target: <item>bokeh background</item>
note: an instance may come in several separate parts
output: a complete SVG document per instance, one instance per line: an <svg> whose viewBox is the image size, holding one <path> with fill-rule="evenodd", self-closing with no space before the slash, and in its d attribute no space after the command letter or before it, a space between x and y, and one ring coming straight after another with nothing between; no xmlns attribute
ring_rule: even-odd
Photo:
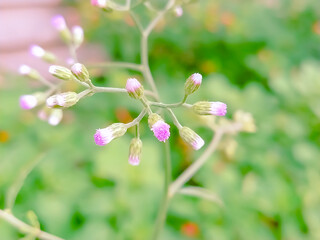
<svg viewBox="0 0 320 240"><path fill-rule="evenodd" d="M228 104L228 119L238 108L250 112L256 120L257 133L242 133L225 139L218 150L188 184L207 188L216 193L224 202L224 207L206 200L177 195L170 204L167 220L161 239L246 240L283 240L320 239L320 166L319 162L320 150L320 6L318 0L248 0L244 1L224 0L203 0L184 6L184 15L178 18L170 12L150 36L150 65L163 102L177 102L182 98L184 80L194 72L203 73L202 88L187 101L207 100L222 101ZM100 94L87 98L65 111L62 123L54 127L38 119L35 111L20 110L18 102L19 96L41 90L42 86L16 74L19 64L27 63L45 73L49 66L31 59L27 52L31 43L41 44L51 49L60 44L49 21L54 14L61 13L68 18L68 24L79 23L84 27L86 42L81 51L86 52L79 57L84 64L104 59L139 63L139 33L128 13L104 13L91 6L89 1L55 1L44 6L42 1L23 1L14 0L0 3L0 27L12 33L0 37L1 68L0 85L0 207L4 208L6 200L21 178L29 172L13 206L13 214L28 223L27 212L32 211L37 215L42 229L67 239L82 240L128 239L133 240L150 239L162 193L163 181L163 146L153 137L144 120L140 130L144 146L140 167L131 167L127 162L129 142L134 135L133 131L103 147L96 146L92 138L95 130L115 122L128 122L139 113L141 106L124 94ZM177 177L202 151L194 152L183 143L173 126L170 141L172 154L173 178ZM144 81L137 72L111 68L104 70L91 69L95 85L103 86L124 87L127 77L134 76ZM197 131L207 142L213 135L193 113L178 109L177 115L181 122ZM0 239L14 240L24 237L4 221L0 221ZM42 20L28 25L29 16L39 16L33 12L43 13ZM143 9L137 9L137 13L144 15L143 20L147 23L149 14ZM37 35L31 33L40 28L39 23L46 25L46 30ZM68 55L67 50L60 46L59 55ZM67 85L68 89L79 91L75 85ZM16 39L15 31L23 35Z"/></svg>

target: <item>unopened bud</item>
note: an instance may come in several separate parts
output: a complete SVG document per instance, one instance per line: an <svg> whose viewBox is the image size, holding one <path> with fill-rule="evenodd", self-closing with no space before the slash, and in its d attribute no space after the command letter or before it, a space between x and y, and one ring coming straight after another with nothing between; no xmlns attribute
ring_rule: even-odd
<svg viewBox="0 0 320 240"><path fill-rule="evenodd" d="M58 15L52 18L52 24L55 29L58 30L61 38L65 43L70 44L72 41L72 37L70 31L67 27L64 17L60 15Z"/></svg>
<svg viewBox="0 0 320 240"><path fill-rule="evenodd" d="M234 114L234 116L233 117L235 121L241 123L242 125L242 126L241 130L245 132L256 132L256 126L254 120L254 119L251 113L246 112L239 110Z"/></svg>
<svg viewBox="0 0 320 240"><path fill-rule="evenodd" d="M187 127L182 127L179 131L181 138L187 143L191 146L192 146L193 149L198 150L204 145L204 140L197 134L191 129Z"/></svg>
<svg viewBox="0 0 320 240"><path fill-rule="evenodd" d="M107 144L113 140L115 138L121 137L122 136L126 133L127 129L124 123L115 123L106 128L100 129L97 130L94 136L95 143L98 145L102 146Z"/></svg>
<svg viewBox="0 0 320 240"><path fill-rule="evenodd" d="M39 92L40 93L35 93L31 95L22 95L19 100L20 106L23 109L27 109L25 110L31 109L35 107L44 101L44 94Z"/></svg>
<svg viewBox="0 0 320 240"><path fill-rule="evenodd" d="M47 106L51 108L65 108L70 107L76 104L79 100L78 94L74 92L66 92L58 94L49 97L46 101Z"/></svg>
<svg viewBox="0 0 320 240"><path fill-rule="evenodd" d="M87 69L83 64L79 63L75 63L71 68L71 71L74 76L80 81L82 82L86 82L90 81L90 78L89 73Z"/></svg>
<svg viewBox="0 0 320 240"><path fill-rule="evenodd" d="M158 114L154 113L153 113L149 115L148 122L150 128L153 132L155 137L160 141L165 142L170 136L170 125L169 125L166 123L164 121Z"/></svg>
<svg viewBox="0 0 320 240"><path fill-rule="evenodd" d="M74 44L77 49L83 42L84 38L84 33L82 27L78 26L74 26L72 29L73 41Z"/></svg>
<svg viewBox="0 0 320 240"><path fill-rule="evenodd" d="M41 78L40 74L34 69L33 69L26 65L21 65L19 68L19 73L24 76L27 76L33 79L38 80Z"/></svg>
<svg viewBox="0 0 320 240"><path fill-rule="evenodd" d="M200 87L202 80L202 75L198 73L194 73L188 78L185 84L185 94L188 95L192 94L194 92Z"/></svg>
<svg viewBox="0 0 320 240"><path fill-rule="evenodd" d="M192 108L194 111L196 113L200 115L210 115L223 116L226 114L227 110L227 106L225 103L219 102L213 102L202 101L195 103L192 107Z"/></svg>
<svg viewBox="0 0 320 240"><path fill-rule="evenodd" d="M142 141L138 138L133 138L130 144L129 151L129 164L133 165L134 166L139 165L140 161L140 159L142 148Z"/></svg>
<svg viewBox="0 0 320 240"><path fill-rule="evenodd" d="M49 67L49 73L50 73L54 76L60 79L65 80L70 80L72 77L72 73L68 68L61 66L53 65Z"/></svg>
<svg viewBox="0 0 320 240"><path fill-rule="evenodd" d="M30 53L34 56L42 59L47 62L51 63L55 62L56 58L53 54L44 50L44 49L37 45L32 45L30 48Z"/></svg>
<svg viewBox="0 0 320 240"><path fill-rule="evenodd" d="M53 126L54 126L58 125L61 121L63 117L63 111L60 109L52 109L52 110L48 118L48 123Z"/></svg>
<svg viewBox="0 0 320 240"><path fill-rule="evenodd" d="M144 93L144 89L142 85L140 83L136 78L129 78L127 81L126 85L126 89L130 97L137 99L141 99Z"/></svg>
<svg viewBox="0 0 320 240"><path fill-rule="evenodd" d="M106 8L107 6L107 0L91 0L91 4L94 6L96 6L100 8Z"/></svg>
<svg viewBox="0 0 320 240"><path fill-rule="evenodd" d="M178 6L174 8L174 12L176 17L181 17L183 14L183 10L181 6Z"/></svg>

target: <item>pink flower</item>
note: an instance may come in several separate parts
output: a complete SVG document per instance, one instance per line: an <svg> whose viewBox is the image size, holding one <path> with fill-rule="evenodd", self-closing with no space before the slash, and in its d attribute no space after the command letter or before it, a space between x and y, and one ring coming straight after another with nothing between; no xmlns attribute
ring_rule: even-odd
<svg viewBox="0 0 320 240"><path fill-rule="evenodd" d="M67 28L65 20L63 16L59 15L55 16L54 16L51 21L52 24L54 28L55 28L59 31L61 31Z"/></svg>
<svg viewBox="0 0 320 240"><path fill-rule="evenodd" d="M210 109L210 113L213 115L222 116L226 115L227 111L227 105L225 103L219 102L210 102L211 106Z"/></svg>
<svg viewBox="0 0 320 240"><path fill-rule="evenodd" d="M98 129L94 135L94 139L96 144L100 146L106 145L114 139L124 135L126 133L127 129L124 123L114 123L106 128L100 129Z"/></svg>
<svg viewBox="0 0 320 240"><path fill-rule="evenodd" d="M107 3L107 0L91 0L91 4L94 6L96 6L102 8L106 7Z"/></svg>
<svg viewBox="0 0 320 240"><path fill-rule="evenodd" d="M96 132L94 136L95 143L100 146L103 146L107 144L113 140L113 137L111 129L107 127L108 128L98 129Z"/></svg>
<svg viewBox="0 0 320 240"><path fill-rule="evenodd" d="M164 142L170 137L170 133L169 128L170 130L170 125L161 120L160 120L153 124L151 128L156 138L160 141Z"/></svg>
<svg viewBox="0 0 320 240"><path fill-rule="evenodd" d="M29 66L25 65L21 65L19 68L19 73L22 75L26 75L30 74L31 70L31 68Z"/></svg>
<svg viewBox="0 0 320 240"><path fill-rule="evenodd" d="M126 85L126 89L129 95L130 96L136 99L140 99L143 95L144 89L142 85L140 83L136 78L129 78L127 81Z"/></svg>
<svg viewBox="0 0 320 240"><path fill-rule="evenodd" d="M191 146L194 148L192 149L199 150L203 146L205 142L204 141L200 136L199 136L195 137L195 138L191 144Z"/></svg>
<svg viewBox="0 0 320 240"><path fill-rule="evenodd" d="M183 14L183 10L181 6L178 6L174 8L174 12L176 17L181 17Z"/></svg>
<svg viewBox="0 0 320 240"><path fill-rule="evenodd" d="M33 56L41 58L45 55L45 50L39 46L37 45L32 45L30 48L30 52Z"/></svg>
<svg viewBox="0 0 320 240"><path fill-rule="evenodd" d="M140 164L140 160L139 156L129 156L129 164L132 164L130 165L136 166Z"/></svg>
<svg viewBox="0 0 320 240"><path fill-rule="evenodd" d="M31 95L24 95L20 97L20 105L22 109L31 109L35 107L36 105L37 107L38 102L37 98L35 96Z"/></svg>
<svg viewBox="0 0 320 240"><path fill-rule="evenodd" d="M195 73L191 75L190 78L194 83L196 85L200 85L202 82L202 75L198 73Z"/></svg>

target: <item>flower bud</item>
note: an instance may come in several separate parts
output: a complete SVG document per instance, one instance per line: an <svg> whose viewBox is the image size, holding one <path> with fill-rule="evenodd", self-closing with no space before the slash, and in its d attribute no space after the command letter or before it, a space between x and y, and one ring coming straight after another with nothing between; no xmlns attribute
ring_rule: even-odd
<svg viewBox="0 0 320 240"><path fill-rule="evenodd" d="M52 109L52 110L48 118L48 123L53 126L54 126L58 125L61 121L63 116L63 111L60 109Z"/></svg>
<svg viewBox="0 0 320 240"><path fill-rule="evenodd" d="M70 80L72 77L72 73L68 68L61 66L53 65L49 67L49 73L50 73L54 76L60 79L65 80Z"/></svg>
<svg viewBox="0 0 320 240"><path fill-rule="evenodd" d="M126 89L130 97L137 99L141 99L144 93L144 89L142 85L140 83L136 78L129 78L127 81L126 85Z"/></svg>
<svg viewBox="0 0 320 240"><path fill-rule="evenodd" d="M30 53L34 56L42 59L47 62L51 63L55 62L56 58L55 57L52 53L45 51L44 49L37 45L32 45L30 48Z"/></svg>
<svg viewBox="0 0 320 240"><path fill-rule="evenodd" d="M200 115L212 115L223 116L226 114L227 110L227 106L225 103L219 102L213 102L202 101L195 103L192 107L192 108L194 111L196 113Z"/></svg>
<svg viewBox="0 0 320 240"><path fill-rule="evenodd" d="M192 94L194 92L200 87L202 80L202 75L198 73L194 73L188 78L185 84L185 94L188 95Z"/></svg>
<svg viewBox="0 0 320 240"><path fill-rule="evenodd" d="M22 95L19 100L20 106L23 109L27 109L25 110L31 109L35 107L44 101L44 94L39 92L40 93L35 93L31 95Z"/></svg>
<svg viewBox="0 0 320 240"><path fill-rule="evenodd" d="M234 114L234 116L233 117L235 121L241 123L242 125L242 126L241 130L245 132L256 132L256 126L254 120L254 119L251 113L246 112L239 110Z"/></svg>
<svg viewBox="0 0 320 240"><path fill-rule="evenodd" d="M34 69L33 69L26 65L21 65L19 68L19 73L24 76L27 76L33 79L38 80L41 78L40 74Z"/></svg>
<svg viewBox="0 0 320 240"><path fill-rule="evenodd" d="M197 134L191 129L187 127L182 127L179 131L179 133L182 139L191 146L192 146L193 149L198 150L204 145L204 140Z"/></svg>
<svg viewBox="0 0 320 240"><path fill-rule="evenodd" d="M133 165L134 166L139 165L140 161L140 159L142 148L142 141L138 138L133 138L130 144L129 151L129 164Z"/></svg>
<svg viewBox="0 0 320 240"><path fill-rule="evenodd" d="M82 27L78 26L74 26L72 29L73 41L74 44L77 49L83 42L84 38L84 33Z"/></svg>
<svg viewBox="0 0 320 240"><path fill-rule="evenodd" d="M183 14L183 10L181 6L178 6L174 8L174 13L176 17L181 17Z"/></svg>
<svg viewBox="0 0 320 240"><path fill-rule="evenodd" d="M64 17L60 15L58 15L52 18L52 24L55 29L58 30L61 38L65 43L70 44L72 41L72 37L70 32L68 28L67 27Z"/></svg>
<svg viewBox="0 0 320 240"><path fill-rule="evenodd" d="M170 130L169 132L170 127L171 126L164 122L164 121L158 114L154 113L153 113L149 115L148 122L150 128L153 132L156 138L160 141L165 142L170 136Z"/></svg>
<svg viewBox="0 0 320 240"><path fill-rule="evenodd" d="M100 129L97 130L94 136L95 143L98 145L102 146L107 144L113 140L115 138L121 137L122 136L126 133L127 129L123 123L115 123L106 128Z"/></svg>
<svg viewBox="0 0 320 240"><path fill-rule="evenodd" d="M71 68L71 71L74 76L80 81L84 82L88 82L90 77L87 69L83 64L79 63L75 63Z"/></svg>
<svg viewBox="0 0 320 240"><path fill-rule="evenodd" d="M106 8L107 4L107 0L91 0L91 4L94 6L96 6L102 8Z"/></svg>
<svg viewBox="0 0 320 240"><path fill-rule="evenodd" d="M65 92L63 93L57 94L49 97L46 101L47 106L51 108L65 108L70 107L74 105L78 102L79 98L77 93L73 92Z"/></svg>

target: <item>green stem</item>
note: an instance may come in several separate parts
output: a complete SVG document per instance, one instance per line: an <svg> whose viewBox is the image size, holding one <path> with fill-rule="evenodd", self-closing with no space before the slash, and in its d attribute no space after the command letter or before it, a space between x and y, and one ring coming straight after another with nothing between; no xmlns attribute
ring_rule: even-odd
<svg viewBox="0 0 320 240"><path fill-rule="evenodd" d="M171 164L170 145L168 140L165 144L165 160L164 165L165 175L164 188L164 192L160 208L159 207L158 215L153 235L153 240L157 240L163 227L164 227L168 209L169 204L170 200L169 192L169 188L171 181Z"/></svg>

